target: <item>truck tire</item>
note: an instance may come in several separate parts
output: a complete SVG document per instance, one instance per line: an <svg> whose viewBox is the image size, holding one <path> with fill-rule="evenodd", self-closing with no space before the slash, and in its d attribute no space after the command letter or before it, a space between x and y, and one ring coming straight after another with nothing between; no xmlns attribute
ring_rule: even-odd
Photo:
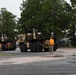
<svg viewBox="0 0 76 75"><path fill-rule="evenodd" d="M20 48L21 52L27 52L27 48L25 44L23 43L19 43Z"/></svg>

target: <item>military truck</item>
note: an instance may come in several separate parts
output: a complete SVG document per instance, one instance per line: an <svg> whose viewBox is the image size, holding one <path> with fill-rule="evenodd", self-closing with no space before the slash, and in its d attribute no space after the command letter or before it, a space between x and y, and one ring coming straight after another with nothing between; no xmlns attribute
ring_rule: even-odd
<svg viewBox="0 0 76 75"><path fill-rule="evenodd" d="M4 34L0 34L0 50L2 51L15 50L16 48L16 41L14 40L10 40L11 37L8 37Z"/></svg>
<svg viewBox="0 0 76 75"><path fill-rule="evenodd" d="M21 52L27 52L28 50L29 48L31 52L41 52L43 49L43 47L40 36L40 32L36 33L36 30L35 29L31 30L33 31L29 30L24 34L20 34L19 37L19 45Z"/></svg>
<svg viewBox="0 0 76 75"><path fill-rule="evenodd" d="M23 34L19 35L19 45L21 52L27 52L28 50L29 48L31 52L36 52L49 51L49 39L51 38L45 38L41 36L41 32L36 32L34 28L33 31L29 31L25 34ZM55 52L57 48L57 44L55 43L54 50Z"/></svg>

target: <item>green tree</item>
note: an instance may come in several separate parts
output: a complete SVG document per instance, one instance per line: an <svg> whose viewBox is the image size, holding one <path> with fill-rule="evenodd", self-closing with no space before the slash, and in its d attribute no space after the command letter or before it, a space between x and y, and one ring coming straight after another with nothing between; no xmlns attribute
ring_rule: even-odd
<svg viewBox="0 0 76 75"><path fill-rule="evenodd" d="M37 22L36 24L37 20L37 14L39 17L38 13L39 14L42 2L43 1L45 0L26 0L28 1L23 1L23 3L21 9L22 13L21 14L21 19L20 19L22 27L24 28L24 30L28 29L29 28L33 29L31 28L37 28ZM25 32L26 32L27 31L25 31Z"/></svg>
<svg viewBox="0 0 76 75"><path fill-rule="evenodd" d="M11 36L14 37L14 30L16 26L16 21L15 17L17 17L10 12L6 10L8 9L4 8L1 8L0 15L0 31L1 33L5 33L7 36Z"/></svg>
<svg viewBox="0 0 76 75"><path fill-rule="evenodd" d="M72 10L71 15L72 13L72 18L70 28L70 30L72 38L72 45L75 46L76 46L76 34L75 36L76 32L76 0L71 0L71 6Z"/></svg>
<svg viewBox="0 0 76 75"><path fill-rule="evenodd" d="M45 31L48 31L46 30L53 32L55 32L56 37L58 35L59 37L59 33L60 34L62 30L66 30L68 25L70 24L70 19L71 19L69 15L70 13L71 7L68 5L70 4L68 4L64 1L62 2L58 0L55 1L51 0L46 0L46 1L43 5L42 9L44 22L43 21L44 25L43 24L44 28L47 28L43 30ZM46 33L47 33L48 32L46 32ZM57 35L56 36L56 34L57 34Z"/></svg>
<svg viewBox="0 0 76 75"><path fill-rule="evenodd" d="M24 29L25 30L29 28L35 28L45 34L45 36L51 35L49 34L52 32L54 32L56 36L62 36L61 34L63 29L64 30L68 29L68 27L70 24L71 16L70 11L71 13L71 6L67 3L65 1L57 0L26 0L25 2L24 0L22 4L21 7L22 5L21 9L22 13L21 11L21 17L19 21L20 21L21 25Z"/></svg>

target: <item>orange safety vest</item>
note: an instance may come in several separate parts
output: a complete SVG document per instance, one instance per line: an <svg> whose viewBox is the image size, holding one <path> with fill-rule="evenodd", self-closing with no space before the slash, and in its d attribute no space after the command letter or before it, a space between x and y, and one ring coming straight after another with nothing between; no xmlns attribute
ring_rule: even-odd
<svg viewBox="0 0 76 75"><path fill-rule="evenodd" d="M52 45L54 45L54 40L52 39L50 39L50 45L54 46Z"/></svg>

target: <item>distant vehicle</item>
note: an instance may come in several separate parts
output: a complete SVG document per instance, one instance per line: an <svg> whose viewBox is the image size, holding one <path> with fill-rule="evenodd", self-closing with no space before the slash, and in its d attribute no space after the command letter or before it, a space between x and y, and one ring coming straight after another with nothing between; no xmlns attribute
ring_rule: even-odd
<svg viewBox="0 0 76 75"><path fill-rule="evenodd" d="M25 34L20 36L19 39L19 45L21 52L27 52L28 50L29 48L31 52L36 52L49 51L49 38L45 38L41 37L41 32L38 32L38 34L33 31L30 31ZM55 52L57 48L57 44L55 44L54 49ZM27 36L24 36L25 35Z"/></svg>
<svg viewBox="0 0 76 75"><path fill-rule="evenodd" d="M62 39L58 41L58 46L61 47L66 47L71 46L71 42L70 38L62 38Z"/></svg>
<svg viewBox="0 0 76 75"><path fill-rule="evenodd" d="M12 41L4 41L0 44L2 44L1 49L1 51L10 50L15 50L16 48L16 46L14 42Z"/></svg>
<svg viewBox="0 0 76 75"><path fill-rule="evenodd" d="M16 44L15 40L11 41L11 39L10 41L8 37L6 38L3 34L1 35L0 36L0 50L2 51L15 50L16 48Z"/></svg>

